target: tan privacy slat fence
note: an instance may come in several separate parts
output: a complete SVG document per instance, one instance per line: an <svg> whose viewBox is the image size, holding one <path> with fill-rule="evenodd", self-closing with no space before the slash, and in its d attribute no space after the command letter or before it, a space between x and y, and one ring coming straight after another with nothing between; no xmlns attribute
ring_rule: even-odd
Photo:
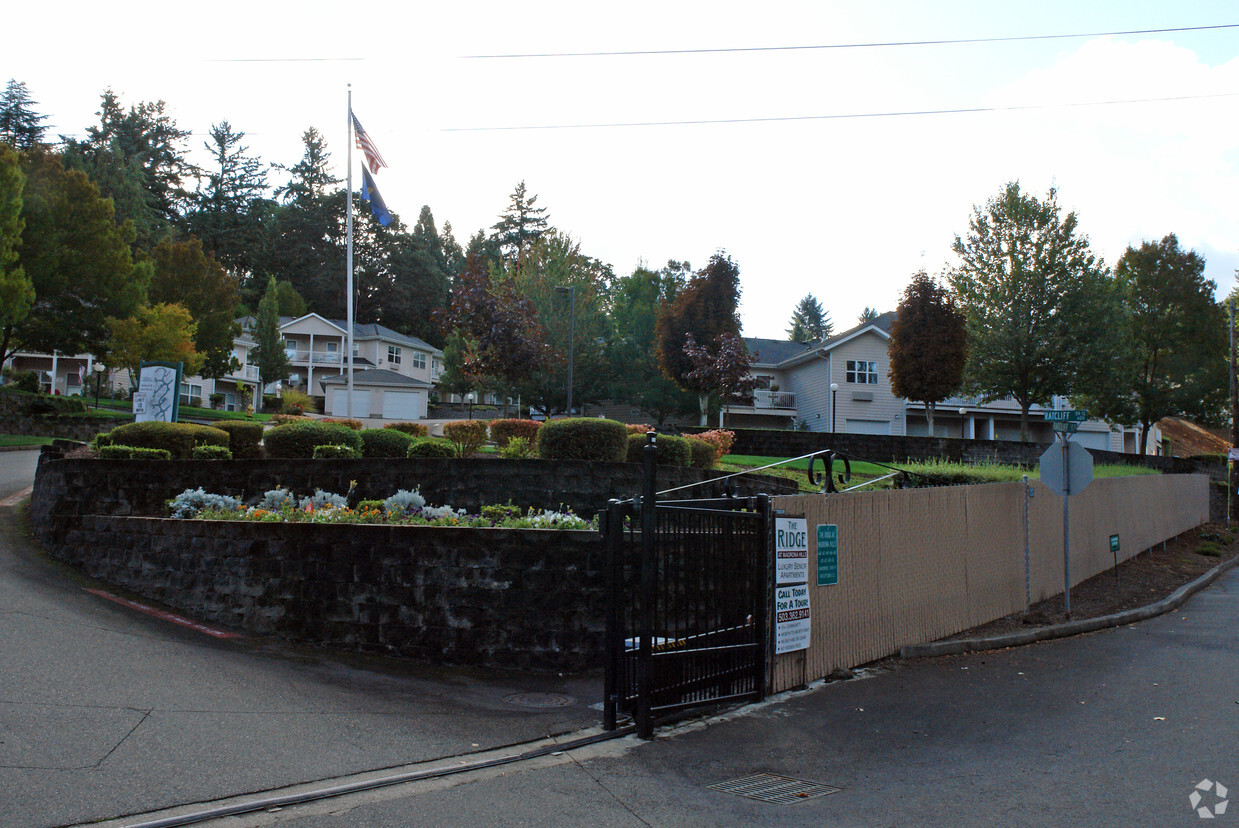
<svg viewBox="0 0 1239 828"><path fill-rule="evenodd" d="M775 515L805 516L809 534L809 577L812 617L811 648L774 657L773 690L777 692L826 675L836 668L854 666L898 652L903 645L936 640L1025 608L1025 499L1023 483L847 494L782 496L774 498ZM1071 579L1076 584L1113 566L1109 536L1120 534L1120 561L1208 520L1208 478L1203 475L1150 475L1096 480L1070 501ZM1037 481L1029 507L1030 589L1032 603L1063 592L1063 500ZM816 525L838 525L839 584L816 587Z"/></svg>

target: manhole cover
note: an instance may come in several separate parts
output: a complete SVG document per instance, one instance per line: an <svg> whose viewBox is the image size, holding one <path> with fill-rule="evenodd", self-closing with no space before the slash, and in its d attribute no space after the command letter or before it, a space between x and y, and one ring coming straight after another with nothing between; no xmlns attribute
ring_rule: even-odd
<svg viewBox="0 0 1239 828"><path fill-rule="evenodd" d="M515 693L504 697L504 701L519 706L534 708L557 708L569 706L575 703L575 699L566 695L550 693L527 693Z"/></svg>
<svg viewBox="0 0 1239 828"><path fill-rule="evenodd" d="M708 785L708 789L730 793L759 801L782 804L787 804L836 793L840 788L788 777L764 773L757 773L730 781Z"/></svg>

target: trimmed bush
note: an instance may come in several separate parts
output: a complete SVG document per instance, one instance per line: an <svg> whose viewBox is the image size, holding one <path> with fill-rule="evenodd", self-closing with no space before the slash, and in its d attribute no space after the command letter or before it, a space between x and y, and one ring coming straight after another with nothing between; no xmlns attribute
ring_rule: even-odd
<svg viewBox="0 0 1239 828"><path fill-rule="evenodd" d="M733 431L715 429L697 434L694 438L708 443L714 448L715 454L714 462L716 463L721 460L723 456L729 453L735 439L735 435Z"/></svg>
<svg viewBox="0 0 1239 828"><path fill-rule="evenodd" d="M716 450L714 445L697 437L689 435L684 438L687 442L691 453L690 465L696 468L709 469L715 466L716 458L715 454Z"/></svg>
<svg viewBox="0 0 1239 828"><path fill-rule="evenodd" d="M144 460L169 460L172 456L168 450L164 449L150 448L119 445L104 445L97 450L99 459L118 460L127 460L131 459Z"/></svg>
<svg viewBox="0 0 1239 828"><path fill-rule="evenodd" d="M263 394L261 397L262 411L270 413L278 412L281 405L281 400L277 395L271 394Z"/></svg>
<svg viewBox="0 0 1239 828"><path fill-rule="evenodd" d="M327 418L320 421L326 423L342 425L355 431L361 431L364 427L361 421L356 419L342 418Z"/></svg>
<svg viewBox="0 0 1239 828"><path fill-rule="evenodd" d="M506 445L499 449L500 457L504 459L525 459L534 456L535 450L534 445L525 437L516 436L511 438Z"/></svg>
<svg viewBox="0 0 1239 828"><path fill-rule="evenodd" d="M538 430L542 424L538 421L522 419L497 419L490 422L490 437L500 449L506 447L511 439L517 437L523 438L531 445L535 443Z"/></svg>
<svg viewBox="0 0 1239 828"><path fill-rule="evenodd" d="M228 433L230 437L229 447L235 459L257 459L261 457L261 444L264 428L263 423L243 421L218 421L212 427Z"/></svg>
<svg viewBox="0 0 1239 828"><path fill-rule="evenodd" d="M654 430L654 427L649 425L633 424L625 424L629 435L638 434L644 435L649 431Z"/></svg>
<svg viewBox="0 0 1239 828"><path fill-rule="evenodd" d="M456 450L458 457L467 457L475 452L487 441L487 426L484 421L476 420L466 420L464 421L454 421L446 423L443 428L445 438L451 443Z"/></svg>
<svg viewBox="0 0 1239 828"><path fill-rule="evenodd" d="M346 445L361 453L362 441L359 432L342 425L320 421L304 420L274 427L265 433L264 442L267 458L295 458L312 459L316 446L333 445Z"/></svg>
<svg viewBox="0 0 1239 828"><path fill-rule="evenodd" d="M409 446L415 438L407 433L387 428L364 429L359 432L362 439L362 456L368 458L402 458L407 456Z"/></svg>
<svg viewBox="0 0 1239 828"><path fill-rule="evenodd" d="M91 445L97 449L112 444L112 439L109 433L105 432L99 432L91 442Z"/></svg>
<svg viewBox="0 0 1239 828"><path fill-rule="evenodd" d="M200 445L193 448L191 454L191 459L204 460L229 460L233 459L233 454L228 448L215 445Z"/></svg>
<svg viewBox="0 0 1239 828"><path fill-rule="evenodd" d="M358 459L362 455L357 450L347 445L332 444L330 445L321 445L314 447L312 454L312 459Z"/></svg>
<svg viewBox="0 0 1239 828"><path fill-rule="evenodd" d="M425 437L429 436L429 430L427 426L423 424L410 422L400 422L387 424L383 428L391 429L408 434L414 437Z"/></svg>
<svg viewBox="0 0 1239 828"><path fill-rule="evenodd" d="M286 414L276 414L271 416L269 422L273 425L282 425L292 423L303 422L308 419L300 415Z"/></svg>
<svg viewBox="0 0 1239 828"><path fill-rule="evenodd" d="M456 458L456 449L450 441L439 438L419 438L412 441L407 451L407 457L414 458Z"/></svg>
<svg viewBox="0 0 1239 828"><path fill-rule="evenodd" d="M544 459L591 460L613 462L625 462L627 451L627 428L618 421L596 418L569 418L545 422L537 432L537 454Z"/></svg>
<svg viewBox="0 0 1239 828"><path fill-rule="evenodd" d="M230 446L230 437L228 433L217 428L189 423L169 423L152 421L126 424L111 430L109 434L112 444L147 448L166 449L174 459L190 459L194 446L203 445Z"/></svg>
<svg viewBox="0 0 1239 828"><path fill-rule="evenodd" d="M12 384L14 389L33 394L37 394L41 393L41 386L38 375L33 371L25 371L18 374Z"/></svg>
<svg viewBox="0 0 1239 828"><path fill-rule="evenodd" d="M658 435L655 442L656 448L656 461L658 465L669 466L689 466L692 458L692 450L686 438L667 435ZM636 463L643 462L643 449L649 440L645 434L634 434L627 437L627 461Z"/></svg>

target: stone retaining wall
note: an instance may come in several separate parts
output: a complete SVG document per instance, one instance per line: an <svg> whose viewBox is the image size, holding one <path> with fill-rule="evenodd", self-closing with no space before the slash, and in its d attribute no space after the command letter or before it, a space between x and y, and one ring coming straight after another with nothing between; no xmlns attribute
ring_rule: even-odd
<svg viewBox="0 0 1239 828"><path fill-rule="evenodd" d="M602 664L605 626L605 587L601 576L602 544L595 532L202 521L87 515L73 520L50 552L91 575L202 619L265 635L440 663L545 671L585 671Z"/></svg>

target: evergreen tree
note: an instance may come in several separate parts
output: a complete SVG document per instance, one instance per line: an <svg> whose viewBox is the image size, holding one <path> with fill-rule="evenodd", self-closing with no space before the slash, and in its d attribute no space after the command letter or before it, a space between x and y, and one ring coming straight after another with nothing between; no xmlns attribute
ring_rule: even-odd
<svg viewBox="0 0 1239 828"><path fill-rule="evenodd" d="M4 143L17 150L25 150L32 149L42 144L44 128L41 123L48 117L35 112L37 102L33 100L25 83L10 78L0 99L0 143Z"/></svg>
<svg viewBox="0 0 1239 828"><path fill-rule="evenodd" d="M792 315L787 333L790 341L806 344L821 342L833 333L833 326L819 301L810 293L799 302Z"/></svg>
<svg viewBox="0 0 1239 828"><path fill-rule="evenodd" d="M58 157L38 149L24 155L26 184L22 194L24 226L18 261L34 289L34 304L25 319L9 321L0 333L0 362L15 350L74 353L103 353L109 334L106 318L131 316L144 295L150 269L148 265L135 266L129 246L133 238L132 227L116 224L112 204L82 172L65 169Z"/></svg>
<svg viewBox="0 0 1239 828"><path fill-rule="evenodd" d="M0 329L22 322L27 317L35 297L33 286L19 262L19 248L25 223L21 217L25 177L20 168L18 153L4 144L0 144Z"/></svg>
<svg viewBox="0 0 1239 828"><path fill-rule="evenodd" d="M934 436L934 412L936 404L950 396L961 386L967 355L966 325L964 315L955 308L953 299L945 288L933 281L923 270L914 275L904 292L891 333L889 344L890 365L889 372L893 393L898 397L925 402L929 436Z"/></svg>
<svg viewBox="0 0 1239 828"><path fill-rule="evenodd" d="M266 173L260 160L248 154L248 147L242 144L244 132L234 130L228 120L211 127L209 140L203 146L212 156L212 166L205 171L191 200L192 208L186 218L187 228L201 239L205 250L210 253L239 280L252 273L261 258L271 217L271 206L263 197L267 188Z"/></svg>
<svg viewBox="0 0 1239 828"><path fill-rule="evenodd" d="M876 309L868 306L866 306L859 315L858 320L858 324L865 325L872 322L877 319L880 314Z"/></svg>
<svg viewBox="0 0 1239 828"><path fill-rule="evenodd" d="M492 228L493 232L491 238L500 256L508 260L515 260L526 247L536 241L549 229L549 219L546 207L536 207L537 195L527 196L526 183L521 180L510 197L510 204Z"/></svg>
<svg viewBox="0 0 1239 828"><path fill-rule="evenodd" d="M1076 214L1062 215L1053 188L1043 201L1021 192L1018 182L1010 183L983 207L974 208L967 237L956 237L953 248L960 262L949 274L950 284L967 319L969 354L964 386L987 401L1012 397L1021 407L1021 439L1028 440L1028 410L1033 403L1047 403L1054 394L1071 395L1099 385L1110 374L1119 345L1117 320L1122 313L1115 284L1089 248L1087 237L1079 233Z"/></svg>
<svg viewBox="0 0 1239 828"><path fill-rule="evenodd" d="M288 183L275 190L275 196L286 202L301 203L323 197L342 181L330 173L330 154L327 149L326 141L316 128L310 127L302 135L304 153L301 160L291 167L276 164L276 169L290 173L291 177Z"/></svg>
<svg viewBox="0 0 1239 828"><path fill-rule="evenodd" d="M265 294L259 303L252 335L255 341L255 345L251 352L252 361L259 367L260 387L264 388L273 383L287 379L291 372L291 366L285 350L279 326L278 301L278 287L274 277L269 277Z"/></svg>

